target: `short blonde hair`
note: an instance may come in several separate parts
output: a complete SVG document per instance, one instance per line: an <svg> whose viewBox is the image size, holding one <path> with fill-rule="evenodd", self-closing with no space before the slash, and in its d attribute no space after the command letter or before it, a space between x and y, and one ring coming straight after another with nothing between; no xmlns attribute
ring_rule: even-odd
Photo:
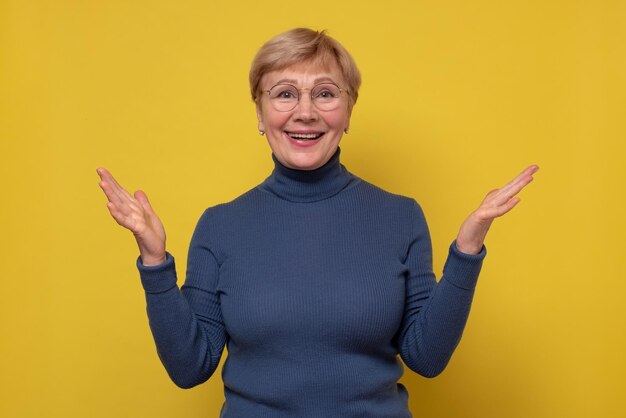
<svg viewBox="0 0 626 418"><path fill-rule="evenodd" d="M317 31L307 28L295 28L274 37L265 43L258 51L252 63L249 75L250 89L253 101L259 105L262 93L260 84L263 76L270 72L284 69L293 65L304 62L314 62L326 67L333 63L337 64L347 85L347 89L350 99L349 106L350 110L357 101L359 88L361 84L361 75L353 58L339 42L327 35L325 30Z"/></svg>

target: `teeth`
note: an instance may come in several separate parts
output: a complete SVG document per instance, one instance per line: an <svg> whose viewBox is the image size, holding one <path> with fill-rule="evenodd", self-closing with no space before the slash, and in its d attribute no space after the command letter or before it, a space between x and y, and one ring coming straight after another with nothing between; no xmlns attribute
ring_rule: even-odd
<svg viewBox="0 0 626 418"><path fill-rule="evenodd" d="M292 138L296 139L309 140L315 139L319 138L322 134L321 133L317 134L304 134L288 133L288 135Z"/></svg>

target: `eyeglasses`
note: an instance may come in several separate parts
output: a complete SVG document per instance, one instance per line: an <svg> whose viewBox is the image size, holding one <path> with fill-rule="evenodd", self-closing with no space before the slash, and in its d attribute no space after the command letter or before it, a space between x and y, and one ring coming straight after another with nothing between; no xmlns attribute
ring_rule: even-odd
<svg viewBox="0 0 626 418"><path fill-rule="evenodd" d="M277 84L270 89L265 91L269 96L270 102L276 111L285 112L293 110L300 101L300 91L310 90L310 95L311 101L316 108L323 111L332 111L339 107L341 100L341 93L348 93L347 90L342 89L333 83L326 82L316 85L310 89L306 88L299 89L291 84Z"/></svg>

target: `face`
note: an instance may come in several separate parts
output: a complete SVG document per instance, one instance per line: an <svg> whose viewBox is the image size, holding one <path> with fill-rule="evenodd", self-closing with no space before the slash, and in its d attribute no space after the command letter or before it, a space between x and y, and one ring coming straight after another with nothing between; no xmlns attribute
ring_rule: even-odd
<svg viewBox="0 0 626 418"><path fill-rule="evenodd" d="M322 82L330 81L345 89L346 85L337 64L325 69L320 66L305 63L289 67L283 70L266 73L261 80L261 88L265 91L282 82L291 84L299 89L306 88L300 95L300 100L293 110L285 112L275 110L270 102L268 94L264 93L257 108L258 126L260 131L264 131L271 149L278 161L289 168L303 170L313 170L325 164L335 153L344 132L349 126L350 115L348 94L342 93L340 106L330 111L319 110L311 101L310 88ZM306 133L309 139L297 139ZM317 137L311 139L311 134Z"/></svg>

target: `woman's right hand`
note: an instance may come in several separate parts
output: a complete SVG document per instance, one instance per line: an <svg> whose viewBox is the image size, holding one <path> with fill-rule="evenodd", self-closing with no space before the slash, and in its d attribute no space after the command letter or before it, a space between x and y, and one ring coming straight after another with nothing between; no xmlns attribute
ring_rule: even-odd
<svg viewBox="0 0 626 418"><path fill-rule="evenodd" d="M142 264L146 266L152 266L161 264L166 261L165 245L166 237L164 228L160 220L152 208L145 193L139 189L132 195L122 187L117 182L107 170L101 167L96 170L101 180L99 184L108 199L107 207L117 223L133 232L139 248Z"/></svg>

